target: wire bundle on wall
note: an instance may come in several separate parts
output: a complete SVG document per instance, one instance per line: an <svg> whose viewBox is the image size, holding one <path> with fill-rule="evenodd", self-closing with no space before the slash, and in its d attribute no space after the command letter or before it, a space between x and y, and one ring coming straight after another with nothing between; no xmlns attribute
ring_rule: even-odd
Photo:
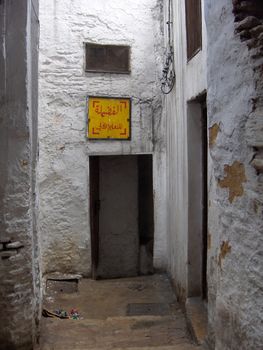
<svg viewBox="0 0 263 350"><path fill-rule="evenodd" d="M168 20L166 23L168 26L168 47L166 48L165 57L165 62L163 70L163 75L161 81L161 89L164 94L169 94L172 90L174 86L175 82L175 78L174 59L174 51L173 44L171 38L172 18L171 19L172 13L172 7L171 9L172 4L171 0L169 0L168 3Z"/></svg>

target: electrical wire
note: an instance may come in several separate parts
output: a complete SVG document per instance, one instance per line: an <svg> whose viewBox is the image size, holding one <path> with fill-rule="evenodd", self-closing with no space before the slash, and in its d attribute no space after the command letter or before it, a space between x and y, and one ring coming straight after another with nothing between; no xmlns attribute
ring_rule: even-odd
<svg viewBox="0 0 263 350"><path fill-rule="evenodd" d="M173 45L171 37L172 19L172 7L171 9L172 4L172 0L168 0L168 20L166 23L168 26L168 46L165 53L165 62L163 70L163 75L161 81L161 90L164 94L168 94L172 91L175 84L175 79L174 58L174 52Z"/></svg>

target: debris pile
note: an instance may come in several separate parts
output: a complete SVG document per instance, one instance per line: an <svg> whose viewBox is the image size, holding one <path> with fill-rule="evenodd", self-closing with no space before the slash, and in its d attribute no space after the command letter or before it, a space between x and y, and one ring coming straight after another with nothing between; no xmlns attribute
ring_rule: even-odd
<svg viewBox="0 0 263 350"><path fill-rule="evenodd" d="M42 311L42 316L45 317L57 318L64 319L69 319L78 320L80 319L80 315L77 309L74 308L73 307L69 313L66 311L62 309L57 309L53 311L48 311L50 310L44 309Z"/></svg>

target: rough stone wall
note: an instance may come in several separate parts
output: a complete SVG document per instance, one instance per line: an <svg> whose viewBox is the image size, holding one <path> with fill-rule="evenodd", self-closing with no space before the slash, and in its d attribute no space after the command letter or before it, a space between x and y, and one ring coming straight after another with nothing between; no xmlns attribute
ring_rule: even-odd
<svg viewBox="0 0 263 350"><path fill-rule="evenodd" d="M38 54L37 50L38 40L38 34L37 1L14 1L0 0L0 7L0 132L0 282L0 349L6 350L15 349L31 350L37 336L37 324L39 317L38 312L40 300L37 238L36 213L36 196L35 171L37 156L37 83L38 74L37 69Z"/></svg>
<svg viewBox="0 0 263 350"><path fill-rule="evenodd" d="M206 18L208 38L208 93L207 97L210 137L211 175L209 185L209 243L208 278L209 288L208 301L209 323L209 343L217 349L258 349L262 347L262 322L263 308L262 304L263 238L262 206L263 202L262 148L263 144L262 73L262 1L234 1L226 0L218 1L208 0L206 4Z"/></svg>
<svg viewBox="0 0 263 350"><path fill-rule="evenodd" d="M164 121L162 117L159 76L161 69L162 36L161 29L161 1L157 0L130 1L106 0L97 1L87 0L62 1L52 0L41 0L40 5L40 120L39 124L40 150L39 178L40 194L40 227L42 240L43 268L46 273L55 271L90 275L90 255L89 194L89 155L126 154L153 153L154 162L155 220L155 267L164 268L166 263L165 210L165 154ZM111 96L128 96L132 98L132 141L88 141L85 136L86 130L86 95ZM131 46L131 75L84 73L84 42L107 44L127 44Z"/></svg>

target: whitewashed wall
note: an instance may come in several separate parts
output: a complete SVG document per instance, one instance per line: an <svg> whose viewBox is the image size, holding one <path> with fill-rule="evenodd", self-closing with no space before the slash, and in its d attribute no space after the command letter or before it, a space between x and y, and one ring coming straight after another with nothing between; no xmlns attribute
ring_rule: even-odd
<svg viewBox="0 0 263 350"><path fill-rule="evenodd" d="M0 275L1 282L0 287L0 349L18 349L25 350L32 349L38 337L38 328L40 316L41 302L39 252L39 246L37 224L37 200L38 194L35 174L36 170L38 137L37 132L38 80L38 36L39 32L38 11L38 0L24 0L19 2L1 1L0 6L0 116L1 123L0 136Z"/></svg>
<svg viewBox="0 0 263 350"><path fill-rule="evenodd" d="M208 92L207 99L210 131L217 129L217 133L210 133L213 141L210 147L211 162L209 222L210 243L208 266L209 293L208 297L209 325L209 340L216 350L227 349L260 349L263 343L262 322L263 223L263 183L262 167L257 168L256 160L262 163L263 133L262 123L263 119L262 98L263 94L262 77L262 42L256 41L252 47L248 48L249 41L241 41L240 36L235 30L238 23L234 23L233 9L238 7L239 2L228 0L217 2L210 0L206 4L206 16L208 39ZM246 2L243 11L245 22L251 17L251 3ZM263 8L261 2L257 2L258 10ZM260 19L260 11L256 12Z"/></svg>
<svg viewBox="0 0 263 350"><path fill-rule="evenodd" d="M55 271L80 273L89 276L91 266L90 255L89 193L88 155L153 153L154 163L155 248L154 259L156 268L165 268L166 264L165 157L165 141L159 78L162 60L162 26L161 1L157 0L102 0L98 1L86 0L41 0L40 5L40 99L39 130L40 150L39 165L40 213L39 217L42 242L42 260L44 273ZM113 96L128 96L132 98L132 141L88 141L85 137L86 124L86 95ZM123 44L131 46L131 75L84 73L84 42L107 44Z"/></svg>
<svg viewBox="0 0 263 350"><path fill-rule="evenodd" d="M208 289L208 336L207 341L211 349L259 349L262 345L262 273L263 269L262 250L263 243L262 206L263 201L262 182L262 156L263 152L262 121L263 100L262 95L262 41L256 39L262 34L262 16L258 10L259 21L250 17L253 12L253 2L243 2L227 0L217 1L211 0L203 1L203 50L187 64L184 1L174 0L173 28L175 49L176 88L165 100L168 145L167 162L168 226L170 251L169 256L169 269L179 296L183 301L188 295L189 289L188 235L190 218L188 216L188 181L190 169L188 167L188 149L193 141L187 134L187 101L191 100L207 89L207 110L209 135L208 168L208 261L207 269ZM233 11L235 7L236 14L239 8L245 18L238 32ZM239 32L245 28L246 37L241 40ZM261 7L260 2L254 2L255 6ZM250 34L253 40L245 40Z"/></svg>
<svg viewBox="0 0 263 350"><path fill-rule="evenodd" d="M206 28L203 14L202 45L202 50L198 52L196 56L187 63L187 48L186 37L185 8L184 1L172 1L173 9L173 36L175 56L175 63L176 83L172 93L165 98L165 110L167 121L167 193L168 195L167 200L169 247L169 270L174 281L179 296L184 299L187 295L188 241L188 171L187 144L192 141L188 139L187 130L187 102L193 99L206 90ZM164 0L167 9L168 0Z"/></svg>

